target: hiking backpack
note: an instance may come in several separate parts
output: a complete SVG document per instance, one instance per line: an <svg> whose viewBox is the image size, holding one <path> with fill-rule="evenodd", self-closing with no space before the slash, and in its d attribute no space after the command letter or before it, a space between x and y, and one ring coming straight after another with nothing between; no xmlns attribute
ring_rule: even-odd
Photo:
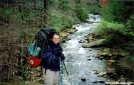
<svg viewBox="0 0 134 85"><path fill-rule="evenodd" d="M44 28L40 30L39 30L35 36L35 38L34 43L30 44L30 45L28 49L29 54L31 55L29 59L29 62L32 67L36 67L40 66L40 65L42 61L41 56L42 58L45 46L49 45L48 44L48 43L52 37L54 33L58 33L57 32L54 28Z"/></svg>

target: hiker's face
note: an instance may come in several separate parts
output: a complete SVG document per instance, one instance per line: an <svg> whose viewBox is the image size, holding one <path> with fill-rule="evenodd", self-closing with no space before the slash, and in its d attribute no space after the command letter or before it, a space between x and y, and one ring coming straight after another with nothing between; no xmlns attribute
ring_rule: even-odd
<svg viewBox="0 0 134 85"><path fill-rule="evenodd" d="M58 44L60 42L60 38L59 35L53 35L52 41L56 44Z"/></svg>

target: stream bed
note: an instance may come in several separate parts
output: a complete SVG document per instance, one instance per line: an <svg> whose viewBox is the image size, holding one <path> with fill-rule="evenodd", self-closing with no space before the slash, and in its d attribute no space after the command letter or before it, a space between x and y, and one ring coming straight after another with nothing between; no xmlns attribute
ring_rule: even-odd
<svg viewBox="0 0 134 85"><path fill-rule="evenodd" d="M85 43L87 43L89 42L85 39L87 35L94 32L95 31L95 27L100 23L101 19L99 15L95 15L89 14L89 19L87 19L88 22L86 23L84 23L73 25L73 28L77 29L77 31L75 33L71 34L68 36L69 40L62 44L61 45L64 51L62 52L64 53L66 57L65 62L66 68L69 74L68 76L67 74L64 67L63 68L63 85L107 85L104 83L108 80L106 77L100 77L96 74L94 72L96 71L101 72L105 72L106 66L106 61L104 60L97 59L95 56L99 55L96 53L100 50L97 50L93 48L84 48L81 46ZM91 23L88 23L89 21ZM106 81L105 82L101 82L104 81Z"/></svg>

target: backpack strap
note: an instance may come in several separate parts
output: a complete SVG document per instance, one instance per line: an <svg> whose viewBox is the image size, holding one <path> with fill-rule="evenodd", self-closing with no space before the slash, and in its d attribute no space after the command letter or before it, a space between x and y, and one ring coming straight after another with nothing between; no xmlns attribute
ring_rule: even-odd
<svg viewBox="0 0 134 85"><path fill-rule="evenodd" d="M39 57L40 59L43 55L44 49L45 48L45 44L47 40L46 41L47 38L44 32L43 31L39 31L38 34L39 34L43 37L44 41L40 42L42 43L42 45ZM38 40L35 42L38 43Z"/></svg>
<svg viewBox="0 0 134 85"><path fill-rule="evenodd" d="M46 36L44 32L40 31L39 32L45 39L46 37Z"/></svg>

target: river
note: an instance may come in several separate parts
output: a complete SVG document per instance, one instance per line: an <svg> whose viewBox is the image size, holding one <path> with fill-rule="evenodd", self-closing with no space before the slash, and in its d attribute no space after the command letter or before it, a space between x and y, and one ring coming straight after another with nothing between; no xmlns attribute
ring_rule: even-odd
<svg viewBox="0 0 134 85"><path fill-rule="evenodd" d="M87 43L86 39L85 39L87 35L94 32L95 31L95 27L100 23L101 19L99 15L95 15L89 14L89 19L86 20L94 23L84 23L73 25L74 28L78 30L75 33L71 34L68 36L69 40L62 44L63 50L64 50L63 54L64 53L66 57L65 62L66 68L69 74L68 76L65 70L65 66L63 69L63 84L66 85L105 85L105 83L98 81L107 81L107 78L105 77L98 77L98 75L93 73L95 72L93 71L104 72L105 72L106 65L106 61L104 60L100 60L95 57L96 56L98 55L97 52L100 51L93 48L84 48L81 46L85 43Z"/></svg>

